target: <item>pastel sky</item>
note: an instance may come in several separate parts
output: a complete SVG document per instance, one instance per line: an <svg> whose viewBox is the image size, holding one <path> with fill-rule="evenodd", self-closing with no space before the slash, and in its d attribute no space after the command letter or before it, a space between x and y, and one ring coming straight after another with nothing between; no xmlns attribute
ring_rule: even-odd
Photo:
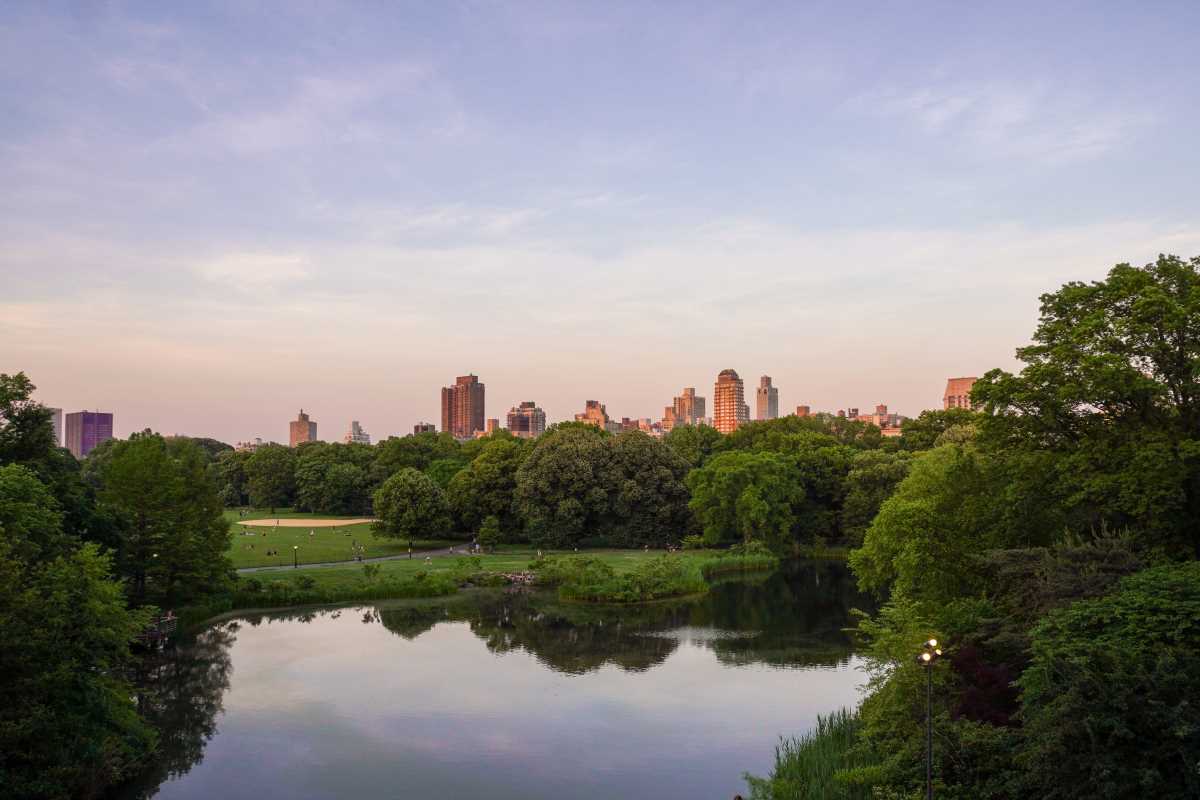
<svg viewBox="0 0 1200 800"><path fill-rule="evenodd" d="M287 423L303 405L327 439L339 438L353 417L378 439L439 418L439 387L470 371L486 383L488 417L534 399L557 421L599 398L613 416L655 416L685 385L710 398L717 371L732 366L752 386L763 373L774 376L784 410L801 403L827 410L885 402L906 415L938 405L946 377L1008 367L1037 322L1037 296L1070 280L1099 279L1114 262L1146 263L1160 252L1200 255L1200 47L1200 3L499 3L196 2L3 3L0 25L0 372L27 371L47 405L115 410L118 436L143 428L236 440L257 436L286 441Z"/></svg>

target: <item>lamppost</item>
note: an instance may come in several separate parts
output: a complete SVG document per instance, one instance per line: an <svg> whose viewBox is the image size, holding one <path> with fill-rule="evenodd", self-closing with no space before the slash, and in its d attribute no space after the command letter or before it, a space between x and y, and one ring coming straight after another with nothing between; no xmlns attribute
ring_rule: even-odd
<svg viewBox="0 0 1200 800"><path fill-rule="evenodd" d="M916 658L918 664L925 670L927 682L926 731L926 800L932 800L933 795L932 790L932 671L933 665L942 654L936 638L932 638L923 643L923 650Z"/></svg>
<svg viewBox="0 0 1200 800"><path fill-rule="evenodd" d="M298 545L293 545L294 559L294 568L298 568Z"/></svg>

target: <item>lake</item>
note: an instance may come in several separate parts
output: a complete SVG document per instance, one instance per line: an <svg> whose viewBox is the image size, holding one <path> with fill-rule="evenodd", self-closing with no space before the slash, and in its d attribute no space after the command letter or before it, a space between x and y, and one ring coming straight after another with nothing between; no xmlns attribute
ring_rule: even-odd
<svg viewBox="0 0 1200 800"><path fill-rule="evenodd" d="M722 580L707 595L683 601L619 608L560 603L550 592L467 591L450 598L248 615L214 624L147 662L141 677L140 708L165 731L156 768L115 795L120 798L487 798L494 800L545 798L728 798L747 790L741 773L768 774L780 735L793 736L814 726L816 715L856 704L864 679L845 632L851 607L866 607L844 565L836 562L795 563L772 575Z"/></svg>

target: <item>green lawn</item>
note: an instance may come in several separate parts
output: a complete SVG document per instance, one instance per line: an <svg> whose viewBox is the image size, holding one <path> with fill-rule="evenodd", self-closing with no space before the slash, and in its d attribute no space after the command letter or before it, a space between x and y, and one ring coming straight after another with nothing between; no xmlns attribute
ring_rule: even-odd
<svg viewBox="0 0 1200 800"><path fill-rule="evenodd" d="M243 575L242 580L253 578L265 584L277 580L292 581L301 576L306 576L314 580L316 591L349 590L360 587L365 580L362 565L357 563L352 565L312 569L303 568L274 572ZM407 579L422 571L432 574L452 572L458 564L458 558L450 556L431 558L427 563L423 557L415 556L411 560L403 559L378 563L380 579L392 578ZM493 572L517 572L526 570L532 560L536 560L536 550L526 549L479 556L481 569ZM620 550L590 550L579 553L605 561L619 573L629 571L645 560L662 556L664 551ZM677 554L677 558L702 560L714 555L716 551L687 551Z"/></svg>
<svg viewBox="0 0 1200 800"><path fill-rule="evenodd" d="M231 547L227 552L235 568L259 566L288 565L293 564L293 546L297 547L296 555L300 563L339 561L354 561L352 545L356 542L364 547L364 557L369 558L407 553L408 542L378 537L372 532L370 523L339 527L313 528L313 535L309 535L310 528L275 528L267 526L244 526L236 524L240 520L275 518L310 519L353 519L362 517L343 517L293 512L289 509L281 509L274 513L264 510L250 510L242 517L237 509L225 510L225 517L230 521L233 534ZM431 549L447 546L453 543L443 540L416 540L413 545L416 550ZM267 556L267 550L278 551L278 556Z"/></svg>

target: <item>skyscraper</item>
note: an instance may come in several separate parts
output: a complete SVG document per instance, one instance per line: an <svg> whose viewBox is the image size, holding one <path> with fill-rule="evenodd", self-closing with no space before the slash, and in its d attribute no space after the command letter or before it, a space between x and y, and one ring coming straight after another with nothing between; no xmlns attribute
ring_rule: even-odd
<svg viewBox="0 0 1200 800"><path fill-rule="evenodd" d="M620 432L620 423L612 423L607 413L605 405L596 400L586 400L584 412L575 414L574 418L576 422L583 422L611 432Z"/></svg>
<svg viewBox="0 0 1200 800"><path fill-rule="evenodd" d="M309 416L300 408L297 419L289 423L289 438L290 446L293 448L303 443L317 441L317 423L310 420Z"/></svg>
<svg viewBox="0 0 1200 800"><path fill-rule="evenodd" d="M54 434L54 442L56 447L60 447L64 446L63 437L63 410L60 408L46 408L51 414L51 418Z"/></svg>
<svg viewBox="0 0 1200 800"><path fill-rule="evenodd" d="M778 389L772 385L772 377L764 375L760 377L760 383L756 393L757 397L756 420L769 420L779 418L779 406Z"/></svg>
<svg viewBox="0 0 1200 800"><path fill-rule="evenodd" d="M344 443L357 443L371 445L371 436L363 429L358 421L354 420L350 424L349 428L343 439Z"/></svg>
<svg viewBox="0 0 1200 800"><path fill-rule="evenodd" d="M534 401L524 401L518 406L511 408L507 415L507 427L513 435L522 438L535 438L545 432L546 424L546 417L544 411L538 407Z"/></svg>
<svg viewBox="0 0 1200 800"><path fill-rule="evenodd" d="M734 369L726 369L719 373L714 389L713 426L722 433L730 433L749 420L749 409L744 400L744 384Z"/></svg>
<svg viewBox="0 0 1200 800"><path fill-rule="evenodd" d="M457 439L472 439L477 431L483 431L485 427L484 411L485 397L485 385L479 382L476 375L456 376L455 385L442 388L442 430L450 433Z"/></svg>
<svg viewBox="0 0 1200 800"><path fill-rule="evenodd" d="M113 413L81 411L67 414L65 420L65 446L77 458L83 458L101 443L113 438Z"/></svg>
<svg viewBox="0 0 1200 800"><path fill-rule="evenodd" d="M946 410L954 408L962 408L969 409L973 408L970 396L973 386L978 379L977 377L960 377L948 379L943 399L943 408Z"/></svg>
<svg viewBox="0 0 1200 800"><path fill-rule="evenodd" d="M806 405L798 405L796 408L795 416L800 417L806 417L810 416L811 412L810 406Z"/></svg>
<svg viewBox="0 0 1200 800"><path fill-rule="evenodd" d="M665 408L662 425L663 431L668 431L677 426L702 424L705 417L706 407L705 397L697 397L695 387L685 387L680 395L673 398L673 405Z"/></svg>

